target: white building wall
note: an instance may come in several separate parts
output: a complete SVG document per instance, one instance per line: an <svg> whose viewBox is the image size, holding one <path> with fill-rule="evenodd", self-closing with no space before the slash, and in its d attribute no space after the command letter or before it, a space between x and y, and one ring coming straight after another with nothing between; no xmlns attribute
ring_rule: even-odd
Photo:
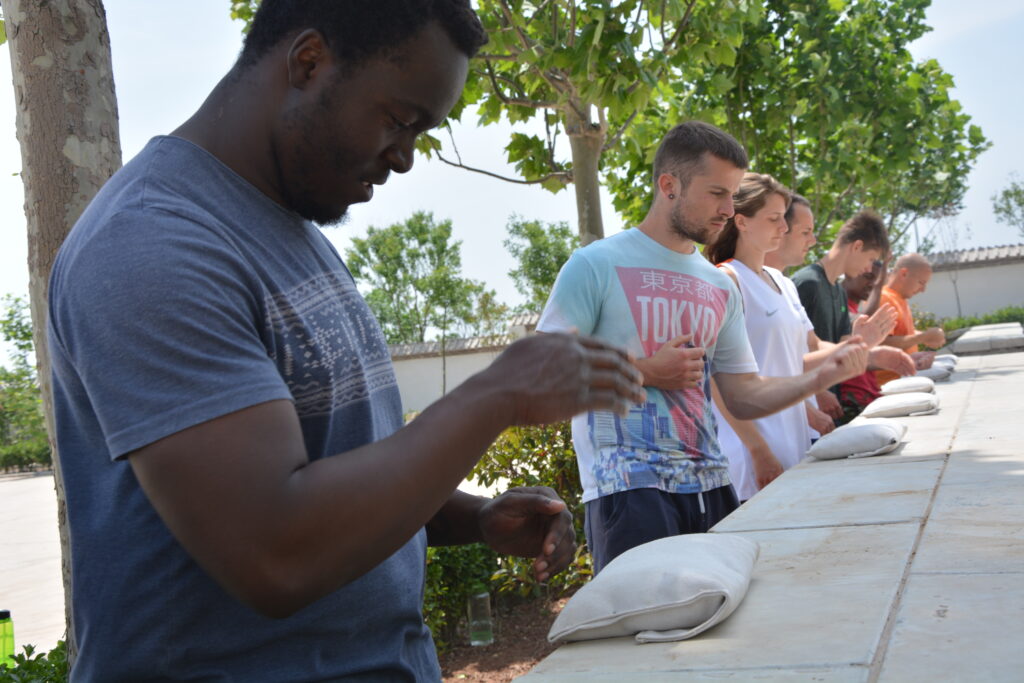
<svg viewBox="0 0 1024 683"><path fill-rule="evenodd" d="M420 411L442 396L442 360L440 356L397 358L393 362L402 398L403 412ZM450 391L474 374L486 368L500 354L501 348L483 351L448 355L445 360L447 381L447 390Z"/></svg>
<svg viewBox="0 0 1024 683"><path fill-rule="evenodd" d="M956 271L946 270L934 272L926 291L914 297L911 302L915 308L932 313L941 318L981 315L1009 306L1024 306L1024 262L962 268ZM957 293L959 294L960 310L957 305Z"/></svg>

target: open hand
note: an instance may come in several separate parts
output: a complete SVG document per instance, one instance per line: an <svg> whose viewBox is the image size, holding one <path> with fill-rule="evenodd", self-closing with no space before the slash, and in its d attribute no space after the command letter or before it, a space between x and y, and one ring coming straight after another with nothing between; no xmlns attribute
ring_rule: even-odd
<svg viewBox="0 0 1024 683"><path fill-rule="evenodd" d="M852 324L852 335L860 337L862 342L869 348L873 348L882 342L894 330L897 320L897 312L894 307L889 304L882 304L870 318L863 315L858 316Z"/></svg>
<svg viewBox="0 0 1024 683"><path fill-rule="evenodd" d="M642 386L643 376L625 351L593 338L558 333L535 335L518 341L509 346L480 377L509 398L513 412L511 424L542 424L556 422L590 410L610 410L625 416L631 405L645 402L646 394Z"/></svg>
<svg viewBox="0 0 1024 683"><path fill-rule="evenodd" d="M645 383L663 390L681 390L701 387L704 379L704 348L688 346L694 335L688 334L678 336L665 343L651 356L641 359L637 359L636 364L643 374Z"/></svg>
<svg viewBox="0 0 1024 683"><path fill-rule="evenodd" d="M879 346L870 350L869 355L869 363L874 367L892 371L902 376L909 376L916 373L915 361L912 357L900 349L888 346Z"/></svg>
<svg viewBox="0 0 1024 683"><path fill-rule="evenodd" d="M518 487L509 490L484 504L479 513L479 524L484 541L498 553L523 557L536 557L533 566L535 576L539 582L543 582L568 566L574 557L576 546L572 516L565 504L550 487Z"/></svg>

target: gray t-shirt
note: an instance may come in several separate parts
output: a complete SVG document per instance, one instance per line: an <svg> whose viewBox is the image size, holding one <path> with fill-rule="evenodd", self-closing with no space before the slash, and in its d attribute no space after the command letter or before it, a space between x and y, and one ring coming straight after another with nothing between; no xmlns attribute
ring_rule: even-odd
<svg viewBox="0 0 1024 683"><path fill-rule="evenodd" d="M70 233L54 265L50 290L50 331L58 446L65 480L72 551L74 618L79 653L71 680L201 680L205 681L426 680L441 678L434 648L421 614L426 541L423 529L387 560L351 584L284 619L264 618L227 594L174 539L137 483L125 454L171 434L243 408L279 398L294 401L310 459L334 456L390 435L402 425L400 397L384 337L335 250L311 223L282 208L202 149L177 137L156 138L105 185Z"/></svg>
<svg viewBox="0 0 1024 683"><path fill-rule="evenodd" d="M839 283L830 283L822 266L816 262L799 270L791 278L796 285L800 300L814 327L815 334L821 340L837 344L842 338L851 334L851 324L847 306L847 299L845 291Z"/></svg>

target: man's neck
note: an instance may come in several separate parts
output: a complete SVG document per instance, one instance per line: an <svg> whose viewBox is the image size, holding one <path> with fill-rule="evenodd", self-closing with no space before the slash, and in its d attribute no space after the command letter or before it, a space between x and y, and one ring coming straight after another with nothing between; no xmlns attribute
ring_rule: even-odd
<svg viewBox="0 0 1024 683"><path fill-rule="evenodd" d="M668 216L656 215L652 209L636 228L662 246L673 251L683 254L692 254L696 249L696 243L692 240L683 237L677 234L671 227Z"/></svg>
<svg viewBox="0 0 1024 683"><path fill-rule="evenodd" d="M831 248L830 251L823 256L819 263L825 272L827 280L831 284L835 284L840 276L844 272L846 259L846 254L836 245Z"/></svg>

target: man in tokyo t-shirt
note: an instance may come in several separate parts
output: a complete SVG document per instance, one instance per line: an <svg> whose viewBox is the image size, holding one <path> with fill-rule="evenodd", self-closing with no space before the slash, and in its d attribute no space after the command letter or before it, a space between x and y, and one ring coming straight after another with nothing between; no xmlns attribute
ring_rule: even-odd
<svg viewBox="0 0 1024 683"><path fill-rule="evenodd" d="M663 139L654 162L655 198L647 217L636 227L578 250L563 267L537 328L542 332L577 331L630 349L645 377L646 401L623 416L597 410L573 418L573 435L584 492L587 540L596 572L621 553L637 545L671 535L706 531L736 508L737 501L729 481L727 455L720 451L711 404L711 375L733 413L748 420L775 412L831 385L834 376L858 374L864 370L864 350L856 345L811 373L791 378L760 378L745 330L740 295L731 280L698 253L695 245L712 239L733 213L733 197L748 163L745 151L732 137L711 125L693 121L677 125Z"/></svg>

